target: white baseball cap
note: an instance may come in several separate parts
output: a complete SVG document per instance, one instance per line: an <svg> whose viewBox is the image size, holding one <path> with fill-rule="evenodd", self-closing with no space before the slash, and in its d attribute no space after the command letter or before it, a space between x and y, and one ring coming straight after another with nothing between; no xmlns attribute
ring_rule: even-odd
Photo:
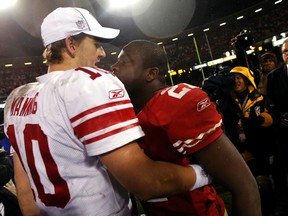
<svg viewBox="0 0 288 216"><path fill-rule="evenodd" d="M119 29L108 28L106 27L102 27L93 15L87 10L82 8L70 7L59 7L46 16L43 21L41 25L41 34L44 46L46 47L50 44L57 41L64 39L68 36L73 36L82 33L93 36L97 37L104 40L105 43L111 41L119 35L120 31Z"/></svg>

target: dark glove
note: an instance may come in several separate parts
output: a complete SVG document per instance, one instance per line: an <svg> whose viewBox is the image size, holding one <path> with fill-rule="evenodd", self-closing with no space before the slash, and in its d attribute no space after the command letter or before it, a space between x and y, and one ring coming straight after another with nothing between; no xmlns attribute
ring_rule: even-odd
<svg viewBox="0 0 288 216"><path fill-rule="evenodd" d="M259 115L260 116L253 115L249 117L249 123L255 125L259 126L264 123L265 120L264 117L263 117Z"/></svg>

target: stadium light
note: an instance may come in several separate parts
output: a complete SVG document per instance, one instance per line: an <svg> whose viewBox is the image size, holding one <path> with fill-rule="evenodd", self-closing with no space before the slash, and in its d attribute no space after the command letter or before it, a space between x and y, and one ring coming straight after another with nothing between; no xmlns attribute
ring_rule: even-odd
<svg viewBox="0 0 288 216"><path fill-rule="evenodd" d="M10 7L11 7L16 4L17 0L0 0L0 10L6 9Z"/></svg>
<svg viewBox="0 0 288 216"><path fill-rule="evenodd" d="M255 10L255 13L257 13L263 10L261 9L263 8L258 8L260 9Z"/></svg>
<svg viewBox="0 0 288 216"><path fill-rule="evenodd" d="M275 5L281 3L282 1L283 0L279 0L274 2Z"/></svg>

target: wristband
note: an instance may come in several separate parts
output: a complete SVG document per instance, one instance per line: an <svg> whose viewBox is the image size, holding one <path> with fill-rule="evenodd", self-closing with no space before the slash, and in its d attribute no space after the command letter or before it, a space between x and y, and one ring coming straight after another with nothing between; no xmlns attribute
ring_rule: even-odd
<svg viewBox="0 0 288 216"><path fill-rule="evenodd" d="M210 175L206 173L200 165L194 164L189 164L189 166L191 166L194 170L196 175L196 179L195 184L188 190L191 191L193 190L201 187L211 183L212 179Z"/></svg>

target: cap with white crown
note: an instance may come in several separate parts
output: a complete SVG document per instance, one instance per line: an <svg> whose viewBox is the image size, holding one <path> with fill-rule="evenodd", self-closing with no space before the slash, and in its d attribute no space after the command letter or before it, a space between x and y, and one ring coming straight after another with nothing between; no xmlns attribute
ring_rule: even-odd
<svg viewBox="0 0 288 216"><path fill-rule="evenodd" d="M93 36L98 38L104 42L109 42L116 38L119 34L121 30L101 26L94 16L87 10L82 8L70 7L59 7L46 16L43 21L41 25L41 36L45 47L54 42L64 39L68 36L73 36L82 33Z"/></svg>

